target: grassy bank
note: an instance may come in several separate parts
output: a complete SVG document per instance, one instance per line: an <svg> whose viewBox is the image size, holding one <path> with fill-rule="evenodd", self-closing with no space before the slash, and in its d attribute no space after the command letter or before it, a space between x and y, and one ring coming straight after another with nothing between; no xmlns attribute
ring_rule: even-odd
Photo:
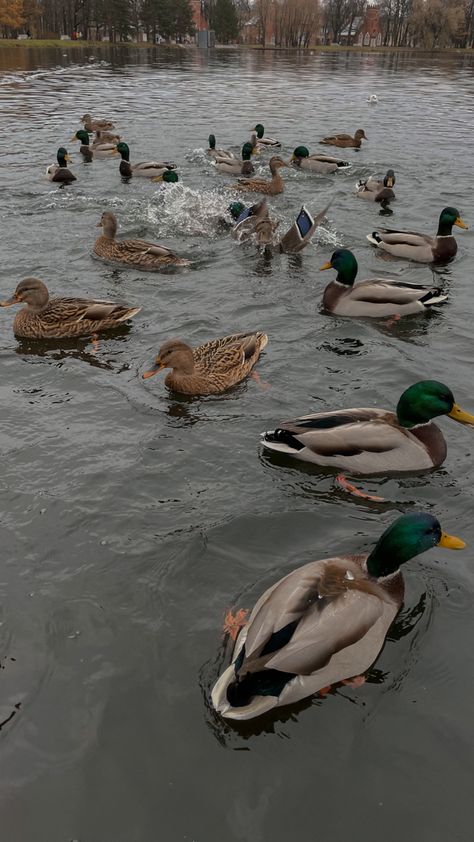
<svg viewBox="0 0 474 842"><path fill-rule="evenodd" d="M306 48L291 48L269 45L264 48L260 45L245 45L217 45L216 49L229 50L234 49L264 51L303 52L301 53L317 52L392 53L437 54L460 54L474 55L474 49L450 48L434 49L385 46L375 47L324 45L316 45ZM193 49L195 45L157 45L147 42L115 42L49 39L30 39L26 40L8 39L0 39L0 50L5 49L20 48L24 49L55 48L65 50L88 49L92 50L96 49L114 47L132 47L140 49L161 49L166 48Z"/></svg>

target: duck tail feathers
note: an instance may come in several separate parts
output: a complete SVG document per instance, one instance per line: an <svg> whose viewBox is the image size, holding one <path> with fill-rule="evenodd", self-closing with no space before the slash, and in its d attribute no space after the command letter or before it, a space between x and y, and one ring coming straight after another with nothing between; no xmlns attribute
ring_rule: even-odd
<svg viewBox="0 0 474 842"><path fill-rule="evenodd" d="M447 299L448 296L442 292L442 290L438 288L434 288L419 300L425 307L429 307L443 302Z"/></svg>
<svg viewBox="0 0 474 842"><path fill-rule="evenodd" d="M378 246L381 241L381 236L375 231L370 234L367 235L367 240L373 244L374 245Z"/></svg>

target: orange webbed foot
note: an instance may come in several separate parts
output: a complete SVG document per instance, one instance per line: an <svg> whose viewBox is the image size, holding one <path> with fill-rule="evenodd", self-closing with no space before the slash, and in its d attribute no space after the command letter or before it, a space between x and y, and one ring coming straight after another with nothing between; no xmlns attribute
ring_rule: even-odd
<svg viewBox="0 0 474 842"><path fill-rule="evenodd" d="M332 689L332 685L329 685L322 688L321 688L317 691L319 696L324 699Z"/></svg>
<svg viewBox="0 0 474 842"><path fill-rule="evenodd" d="M224 636L229 635L232 640L235 641L240 630L245 624L248 613L248 609L240 609L233 615L231 610L229 609L226 613L223 626Z"/></svg>
<svg viewBox="0 0 474 842"><path fill-rule="evenodd" d="M270 388L270 384L266 382L261 380L260 376L257 372L253 371L252 371L250 376L252 377L260 388L267 390Z"/></svg>
<svg viewBox="0 0 474 842"><path fill-rule="evenodd" d="M401 315L399 314L394 314L393 316L384 322L382 323L387 327L392 327L401 319Z"/></svg>
<svg viewBox="0 0 474 842"><path fill-rule="evenodd" d="M377 502L385 502L385 498L375 495L371 495L361 491L354 485L348 481L344 474L340 474L336 477L335 481L339 486L349 493L366 500Z"/></svg>
<svg viewBox="0 0 474 842"><path fill-rule="evenodd" d="M363 685L366 681L366 677L362 675L358 675L351 678L345 679L342 680L342 684L350 687L357 688Z"/></svg>
<svg viewBox="0 0 474 842"><path fill-rule="evenodd" d="M92 354L96 354L99 350L99 336L97 333L93 334L91 338L92 346Z"/></svg>

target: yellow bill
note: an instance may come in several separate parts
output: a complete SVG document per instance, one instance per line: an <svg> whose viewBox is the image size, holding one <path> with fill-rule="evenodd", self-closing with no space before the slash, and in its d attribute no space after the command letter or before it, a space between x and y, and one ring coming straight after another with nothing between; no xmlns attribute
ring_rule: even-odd
<svg viewBox="0 0 474 842"><path fill-rule="evenodd" d="M165 367L162 362L160 358L157 358L154 366L152 369L147 371L143 373L142 377L143 379L147 379L153 376L158 373L161 369Z"/></svg>
<svg viewBox="0 0 474 842"><path fill-rule="evenodd" d="M466 545L463 540L455 536L450 535L446 533L442 532L441 537L437 545L442 547L455 550L464 549Z"/></svg>
<svg viewBox="0 0 474 842"><path fill-rule="evenodd" d="M463 229L468 229L469 226L459 217L455 220L454 225L459 227Z"/></svg>
<svg viewBox="0 0 474 842"><path fill-rule="evenodd" d="M332 265L330 261L329 261L320 267L320 271L327 270L332 268Z"/></svg>
<svg viewBox="0 0 474 842"><path fill-rule="evenodd" d="M452 408L448 415L454 420L460 423L471 425L474 425L474 415L468 413L464 411L455 403Z"/></svg>

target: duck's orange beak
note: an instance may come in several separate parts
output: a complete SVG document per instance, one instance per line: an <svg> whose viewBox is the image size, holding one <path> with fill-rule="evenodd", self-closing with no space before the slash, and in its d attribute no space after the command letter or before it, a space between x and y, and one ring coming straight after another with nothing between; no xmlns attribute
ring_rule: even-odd
<svg viewBox="0 0 474 842"><path fill-rule="evenodd" d="M464 541L456 536L453 536L446 533L442 532L441 537L438 543L438 546L455 550L460 549L464 549L466 545Z"/></svg>
<svg viewBox="0 0 474 842"><path fill-rule="evenodd" d="M468 229L469 226L459 217L455 220L454 225L459 227L463 229Z"/></svg>
<svg viewBox="0 0 474 842"><path fill-rule="evenodd" d="M6 300L2 301L0 301L0 307L9 307L14 305L18 303L20 303L21 299L16 296L16 294L15 293L12 297Z"/></svg>
<svg viewBox="0 0 474 842"><path fill-rule="evenodd" d="M153 368L143 373L142 378L147 379L153 376L159 372L159 371L165 367L160 358L157 357Z"/></svg>
<svg viewBox="0 0 474 842"><path fill-rule="evenodd" d="M468 413L463 410L455 403L452 408L448 415L450 417L457 422L470 425L474 425L474 415Z"/></svg>
<svg viewBox="0 0 474 842"><path fill-rule="evenodd" d="M320 267L320 271L327 270L333 268L331 262L329 261Z"/></svg>

